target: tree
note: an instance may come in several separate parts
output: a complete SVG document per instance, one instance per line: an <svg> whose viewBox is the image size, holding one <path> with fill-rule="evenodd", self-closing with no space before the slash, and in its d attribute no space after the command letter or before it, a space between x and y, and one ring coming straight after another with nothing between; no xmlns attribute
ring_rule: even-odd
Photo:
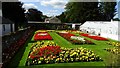
<svg viewBox="0 0 120 68"><path fill-rule="evenodd" d="M62 23L66 23L68 21L65 19L66 15L65 12L61 12L63 13L58 16L55 16L60 19Z"/></svg>
<svg viewBox="0 0 120 68"><path fill-rule="evenodd" d="M112 20L116 21L120 21L120 19L118 18L116 18Z"/></svg>
<svg viewBox="0 0 120 68"><path fill-rule="evenodd" d="M115 10L116 2L100 2L100 8L99 6L100 10L101 15L100 13L102 20L109 21L112 19L113 19L114 15L115 17L116 8Z"/></svg>
<svg viewBox="0 0 120 68"><path fill-rule="evenodd" d="M27 19L31 21L45 21L43 20L47 17L44 15L42 15L44 14L40 11L36 9L32 8L31 8L27 10L29 11L26 13L26 15Z"/></svg>
<svg viewBox="0 0 120 68"><path fill-rule="evenodd" d="M66 19L70 20L69 21L69 22L78 23L80 22L83 23L88 20L97 20L97 15L100 14L96 11L98 11L98 2L69 2L66 6L65 10L66 8L65 14L66 12Z"/></svg>
<svg viewBox="0 0 120 68"><path fill-rule="evenodd" d="M2 2L2 7L3 17L7 18L14 22L15 24L15 30L18 30L18 26L22 25L20 24L25 24L26 20L24 12L25 11L22 7L23 3L22 3L18 1L19 2Z"/></svg>
<svg viewBox="0 0 120 68"><path fill-rule="evenodd" d="M110 21L115 16L116 8L115 10L116 2L99 2L96 0L95 1L97 2L72 2L72 0L69 0L71 1L66 4L64 15L63 12L60 16L59 14L60 19L63 19L60 17L64 17L63 21L65 22L65 21L73 23L79 23L79 22L83 24L85 21Z"/></svg>

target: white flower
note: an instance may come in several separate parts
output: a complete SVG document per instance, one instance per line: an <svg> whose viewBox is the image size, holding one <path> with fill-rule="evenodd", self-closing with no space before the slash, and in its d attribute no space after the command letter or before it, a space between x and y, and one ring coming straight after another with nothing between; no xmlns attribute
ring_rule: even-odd
<svg viewBox="0 0 120 68"><path fill-rule="evenodd" d="M85 41L84 38L76 36L71 36L70 38L72 39L79 40L84 42Z"/></svg>

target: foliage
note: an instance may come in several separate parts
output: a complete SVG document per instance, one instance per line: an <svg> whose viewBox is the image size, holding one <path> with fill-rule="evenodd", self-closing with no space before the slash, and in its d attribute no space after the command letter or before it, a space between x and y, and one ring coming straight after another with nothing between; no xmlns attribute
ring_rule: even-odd
<svg viewBox="0 0 120 68"><path fill-rule="evenodd" d="M120 19L119 18L115 18L115 19L112 20L114 21L120 21Z"/></svg>
<svg viewBox="0 0 120 68"><path fill-rule="evenodd" d="M2 53L3 59L2 57L3 65L3 66L7 64L7 63L11 61L11 60L16 54L19 50L19 49L23 47L25 43L33 31L34 30L29 29L25 31L23 35L25 36L22 36L17 40L11 44L9 44L11 45L7 47L9 48L5 48Z"/></svg>
<svg viewBox="0 0 120 68"><path fill-rule="evenodd" d="M113 19L114 15L115 17L116 8L115 10L116 2L100 2L99 4L100 8L99 6L101 16L102 18L100 19L107 21L111 21L109 20Z"/></svg>
<svg viewBox="0 0 120 68"><path fill-rule="evenodd" d="M22 3L18 1L19 2L2 2L2 9L3 17L7 18L14 22L15 24L15 30L18 30L18 26L22 25L23 23L25 25L26 20L24 12L25 11L22 7L23 3Z"/></svg>
<svg viewBox="0 0 120 68"><path fill-rule="evenodd" d="M61 15L57 16L64 24L64 22L71 23L82 23L82 24L87 21L104 21L102 20L106 21L110 21L115 16L116 8L115 10L116 2L68 2L66 5L65 10Z"/></svg>
<svg viewBox="0 0 120 68"><path fill-rule="evenodd" d="M26 13L27 20L28 19L30 21L44 21L46 17L47 19L47 16L43 15L43 13L37 9L31 8L27 10L29 11Z"/></svg>

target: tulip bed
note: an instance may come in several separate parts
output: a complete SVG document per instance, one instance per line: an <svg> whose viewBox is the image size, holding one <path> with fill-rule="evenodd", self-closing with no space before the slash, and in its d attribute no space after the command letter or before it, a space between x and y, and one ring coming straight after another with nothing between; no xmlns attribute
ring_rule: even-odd
<svg viewBox="0 0 120 68"><path fill-rule="evenodd" d="M108 42L109 45L120 47L120 42Z"/></svg>
<svg viewBox="0 0 120 68"><path fill-rule="evenodd" d="M64 38L69 41L73 44L95 44L91 41L86 39L79 36L75 36L74 34L69 33L65 32L67 33L59 32L58 34Z"/></svg>
<svg viewBox="0 0 120 68"><path fill-rule="evenodd" d="M107 41L109 39L98 36L94 36L87 34L82 33L82 34L79 35L83 36L96 40L100 40Z"/></svg>
<svg viewBox="0 0 120 68"><path fill-rule="evenodd" d="M106 48L105 50L114 54L120 54L120 49L116 48Z"/></svg>
<svg viewBox="0 0 120 68"><path fill-rule="evenodd" d="M35 41L40 40L54 40L52 38L48 32L37 32L34 37L34 39Z"/></svg>
<svg viewBox="0 0 120 68"><path fill-rule="evenodd" d="M71 48L67 48L61 47L56 44L52 41L42 41L40 42L36 42L32 44L30 53L29 54L26 65L29 65L27 66L31 65L46 64L57 63L61 63L76 62L84 62L97 61L101 61L101 57L100 59L99 55L96 55L92 52L94 51L88 50L85 48L80 47L82 48L74 48L76 49Z"/></svg>

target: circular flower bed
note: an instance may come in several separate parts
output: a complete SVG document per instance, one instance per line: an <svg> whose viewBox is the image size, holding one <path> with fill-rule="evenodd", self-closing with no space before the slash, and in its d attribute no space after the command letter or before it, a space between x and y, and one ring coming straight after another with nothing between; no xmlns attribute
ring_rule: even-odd
<svg viewBox="0 0 120 68"><path fill-rule="evenodd" d="M101 59L99 56L94 54L93 51L89 50L88 50L85 48L80 47L82 48L74 48L76 49L70 48L66 48L58 46L53 42L48 41L48 42L41 41L43 42L39 42L33 43L33 44L31 48L30 55L29 53L28 59L26 64L29 65L45 64L52 63L60 63L75 62L85 62L96 61L100 61Z"/></svg>

